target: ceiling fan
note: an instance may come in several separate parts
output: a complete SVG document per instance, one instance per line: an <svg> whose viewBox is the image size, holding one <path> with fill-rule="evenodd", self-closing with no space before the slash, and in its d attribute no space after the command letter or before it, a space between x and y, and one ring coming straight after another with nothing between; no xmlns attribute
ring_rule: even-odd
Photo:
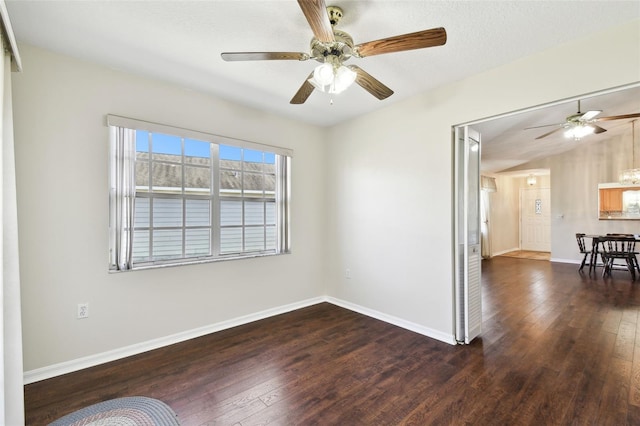
<svg viewBox="0 0 640 426"><path fill-rule="evenodd" d="M339 93L355 82L378 99L382 100L392 95L393 91L361 68L355 65L342 65L353 56L361 58L375 55L445 45L447 38L445 28L435 28L358 44L355 46L352 38L348 33L334 28L343 16L343 10L336 6L326 7L324 0L298 0L298 3L310 26L314 35L311 41L310 54L298 52L226 52L221 54L222 59L226 61L279 60L292 60L305 61L311 58L321 63L305 80L290 102L292 104L303 104L315 89L329 93Z"/></svg>
<svg viewBox="0 0 640 426"><path fill-rule="evenodd" d="M536 140L541 139L561 130L565 130L566 137L572 137L577 140L589 134L595 133L596 134L606 132L607 130L595 124L595 122L637 118L640 117L640 113L629 114L596 118L602 111L600 110L592 110L582 113L580 106L580 100L578 100L578 113L567 116L563 123L529 127L524 130L552 126L559 126L559 127L535 138Z"/></svg>

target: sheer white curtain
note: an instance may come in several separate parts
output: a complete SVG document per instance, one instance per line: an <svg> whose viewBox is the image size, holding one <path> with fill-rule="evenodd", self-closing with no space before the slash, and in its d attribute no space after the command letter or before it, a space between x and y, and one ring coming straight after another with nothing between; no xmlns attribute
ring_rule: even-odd
<svg viewBox="0 0 640 426"><path fill-rule="evenodd" d="M482 258L486 259L491 258L491 252L492 254L491 246L489 221L490 207L490 194L487 190L482 190L481 193L481 254Z"/></svg>
<svg viewBox="0 0 640 426"><path fill-rule="evenodd" d="M278 253L290 253L290 236L289 231L290 211L289 207L290 193L290 177L291 157L281 155L277 155L277 172L278 178L276 192L278 206L277 211L277 226L278 230L277 247Z"/></svg>
<svg viewBox="0 0 640 426"><path fill-rule="evenodd" d="M490 193L498 191L494 177L481 176L481 196L480 200L481 204L481 256L486 259L491 258L492 254L490 232Z"/></svg>
<svg viewBox="0 0 640 426"><path fill-rule="evenodd" d="M0 359L2 367L0 374L0 392L2 397L0 403L0 424L13 425L24 424L22 341L20 287L16 190L11 83L11 68L20 70L20 61L4 1L0 5L0 14L4 31L2 35L3 63L0 71L2 84L0 89L1 103L0 124L2 180L2 273L0 289L0 298L2 302L1 331Z"/></svg>
<svg viewBox="0 0 640 426"><path fill-rule="evenodd" d="M114 248L111 254L111 264L115 266L115 270L128 270L132 268L133 225L134 217L134 205L136 192L135 183L135 130L110 125L111 162L110 169L110 230L112 242L110 246Z"/></svg>

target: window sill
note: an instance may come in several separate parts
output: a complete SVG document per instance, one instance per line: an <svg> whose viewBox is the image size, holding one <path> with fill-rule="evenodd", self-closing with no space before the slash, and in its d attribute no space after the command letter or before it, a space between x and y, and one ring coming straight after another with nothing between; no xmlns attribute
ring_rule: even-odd
<svg viewBox="0 0 640 426"><path fill-rule="evenodd" d="M120 270L110 267L108 273L119 273L144 270L156 269L180 266L201 264L237 260L276 256L290 254L290 251L280 253L261 253L223 256L215 258L198 258L191 260L187 260L181 259L174 262L152 263L147 263L135 265L130 270Z"/></svg>

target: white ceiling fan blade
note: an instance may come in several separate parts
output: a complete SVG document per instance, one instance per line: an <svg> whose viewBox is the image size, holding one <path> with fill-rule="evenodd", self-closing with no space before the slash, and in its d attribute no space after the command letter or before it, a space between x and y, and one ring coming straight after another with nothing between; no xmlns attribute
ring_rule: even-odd
<svg viewBox="0 0 640 426"><path fill-rule="evenodd" d="M587 121L592 119L602 112L601 110L590 110L592 111L588 111L581 116L580 119L581 120Z"/></svg>

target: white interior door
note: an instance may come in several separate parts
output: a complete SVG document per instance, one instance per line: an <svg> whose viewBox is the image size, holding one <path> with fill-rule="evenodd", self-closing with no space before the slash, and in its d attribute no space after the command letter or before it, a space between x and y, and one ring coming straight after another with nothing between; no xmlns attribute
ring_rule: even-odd
<svg viewBox="0 0 640 426"><path fill-rule="evenodd" d="M461 343L469 343L480 334L482 321L481 296L481 259L480 182L480 134L465 126L455 127L454 138L455 170L454 175L454 201L455 221L454 232L455 302L456 340Z"/></svg>
<svg viewBox="0 0 640 426"><path fill-rule="evenodd" d="M551 250L550 232L551 228L550 203L550 188L522 188L520 192L521 196L520 210L521 224L520 228L521 240L521 250L539 251L550 252Z"/></svg>

